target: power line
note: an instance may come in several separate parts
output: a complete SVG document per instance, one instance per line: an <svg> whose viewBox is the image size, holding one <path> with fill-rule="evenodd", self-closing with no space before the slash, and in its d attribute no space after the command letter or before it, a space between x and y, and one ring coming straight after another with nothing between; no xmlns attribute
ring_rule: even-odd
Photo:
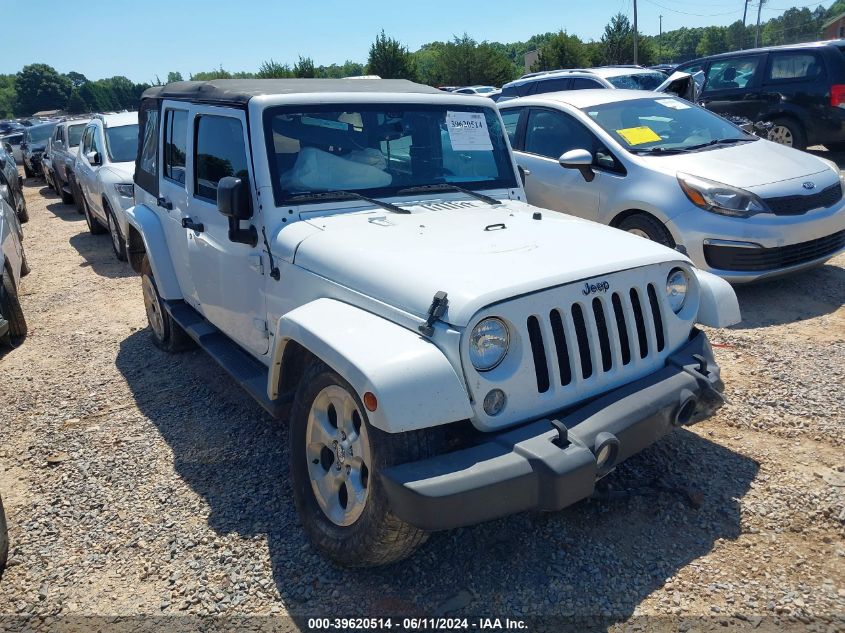
<svg viewBox="0 0 845 633"><path fill-rule="evenodd" d="M738 14L742 13L742 9L736 9L731 11L707 14L703 14L683 11L671 8L658 3L653 0L645 0L649 3L662 9L679 14L700 17L713 17Z"/></svg>

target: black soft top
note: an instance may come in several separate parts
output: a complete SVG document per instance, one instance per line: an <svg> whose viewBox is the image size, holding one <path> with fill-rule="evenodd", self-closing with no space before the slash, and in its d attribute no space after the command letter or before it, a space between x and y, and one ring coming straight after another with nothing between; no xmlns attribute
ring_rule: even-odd
<svg viewBox="0 0 845 633"><path fill-rule="evenodd" d="M176 82L147 89L142 95L142 99L170 99L219 104L245 105L252 97L264 95L324 93L336 92L349 93L405 93L444 94L439 89L405 80L385 79L220 79L208 81L190 81Z"/></svg>

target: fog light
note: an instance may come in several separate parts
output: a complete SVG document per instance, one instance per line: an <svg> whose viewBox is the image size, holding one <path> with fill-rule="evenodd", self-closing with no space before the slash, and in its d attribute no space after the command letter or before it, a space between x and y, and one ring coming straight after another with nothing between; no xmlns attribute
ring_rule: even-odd
<svg viewBox="0 0 845 633"><path fill-rule="evenodd" d="M483 403L483 407L486 414L490 416L496 416L504 409L506 402L506 395L501 389L492 389L485 397Z"/></svg>
<svg viewBox="0 0 845 633"><path fill-rule="evenodd" d="M594 442L594 454L596 459L598 476L601 477L609 473L615 465L619 451L619 441L612 433L604 432L597 435Z"/></svg>

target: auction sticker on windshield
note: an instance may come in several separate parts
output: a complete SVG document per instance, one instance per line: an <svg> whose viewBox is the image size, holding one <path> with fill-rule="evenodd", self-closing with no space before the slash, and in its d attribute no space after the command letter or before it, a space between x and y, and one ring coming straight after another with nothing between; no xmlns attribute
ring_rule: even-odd
<svg viewBox="0 0 845 633"><path fill-rule="evenodd" d="M616 133L620 135L629 145L633 146L651 142L660 141L662 138L649 127L645 126L641 126L637 127L627 128L616 130Z"/></svg>
<svg viewBox="0 0 845 633"><path fill-rule="evenodd" d="M484 113L446 111L446 123L452 148L457 151L493 151Z"/></svg>

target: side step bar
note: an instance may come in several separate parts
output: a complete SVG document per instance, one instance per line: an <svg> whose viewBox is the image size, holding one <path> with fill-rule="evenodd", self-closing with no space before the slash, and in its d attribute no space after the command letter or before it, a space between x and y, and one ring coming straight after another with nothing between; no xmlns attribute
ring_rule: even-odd
<svg viewBox="0 0 845 633"><path fill-rule="evenodd" d="M267 395L268 368L246 352L184 301L162 301L171 316L199 346L206 352L244 389L269 413L276 418L282 417L284 411L292 398L282 398L275 400L270 400Z"/></svg>

